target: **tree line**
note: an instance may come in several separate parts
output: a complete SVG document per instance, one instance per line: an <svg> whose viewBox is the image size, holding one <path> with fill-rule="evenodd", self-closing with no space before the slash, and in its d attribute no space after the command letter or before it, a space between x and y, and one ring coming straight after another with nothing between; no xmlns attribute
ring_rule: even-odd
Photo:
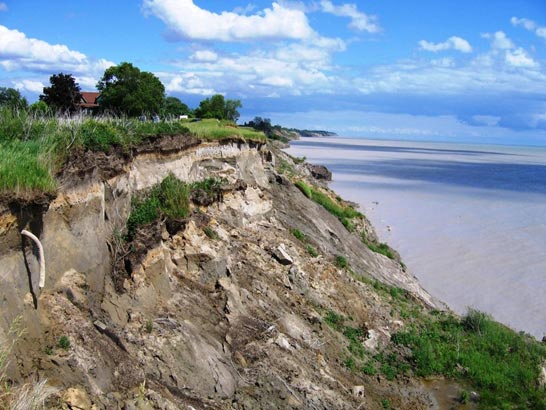
<svg viewBox="0 0 546 410"><path fill-rule="evenodd" d="M123 62L116 66L109 67L95 86L100 93L97 112L134 117L150 116L177 117L185 115L189 117L202 118L215 118L221 120L237 121L240 115L238 109L243 108L240 100L225 99L223 95L217 94L202 100L197 108L191 109L177 97L171 96L166 96L164 84L152 73L143 71L127 62ZM48 86L44 87L38 101L30 105L17 89L0 87L0 107L7 107L18 110L29 110L33 112L45 112L49 111L72 114L80 110L82 101L81 88L72 75L61 73L51 75Z"/></svg>

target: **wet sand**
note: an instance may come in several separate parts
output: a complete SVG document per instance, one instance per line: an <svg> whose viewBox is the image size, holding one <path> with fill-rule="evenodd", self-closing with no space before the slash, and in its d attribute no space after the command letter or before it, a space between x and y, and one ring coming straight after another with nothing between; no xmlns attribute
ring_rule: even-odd
<svg viewBox="0 0 546 410"><path fill-rule="evenodd" d="M398 250L410 271L418 277L424 287L459 313L464 313L469 306L492 314L495 319L540 338L546 333L546 149L519 147L487 146L332 138L307 138L293 142L287 151L294 156L306 156L309 162L326 165L332 170L334 181L329 186L345 198L358 203L377 229L380 238Z"/></svg>

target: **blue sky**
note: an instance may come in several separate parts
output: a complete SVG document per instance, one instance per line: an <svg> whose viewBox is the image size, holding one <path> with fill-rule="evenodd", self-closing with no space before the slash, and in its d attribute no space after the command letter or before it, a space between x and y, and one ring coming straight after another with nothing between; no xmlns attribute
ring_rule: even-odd
<svg viewBox="0 0 546 410"><path fill-rule="evenodd" d="M347 136L488 143L546 145L546 6L543 0L500 0L416 1L382 0L351 2L340 0L279 1L201 0L54 0L0 0L0 86L16 87L31 101L35 101L52 73L73 73L83 90L91 90L108 66L128 60L143 70L155 73L163 82L169 95L177 96L193 108L200 100L215 93L242 100L241 121L259 115L286 126L327 129Z"/></svg>

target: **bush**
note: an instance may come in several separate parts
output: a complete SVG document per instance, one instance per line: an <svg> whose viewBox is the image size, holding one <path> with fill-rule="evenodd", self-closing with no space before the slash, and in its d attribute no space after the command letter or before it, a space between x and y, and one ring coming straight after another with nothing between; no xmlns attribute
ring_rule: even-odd
<svg viewBox="0 0 546 410"><path fill-rule="evenodd" d="M69 349L71 344L69 338L66 336L64 335L60 337L58 343L58 347L63 349L68 350Z"/></svg>
<svg viewBox="0 0 546 410"><path fill-rule="evenodd" d="M298 239L298 240L303 241L305 240L305 236L299 229L293 228L295 229L291 229L291 231L292 235Z"/></svg>
<svg viewBox="0 0 546 410"><path fill-rule="evenodd" d="M342 269L348 268L349 266L349 264L347 260L344 256L340 255L338 255L337 257L336 255L335 264L336 266Z"/></svg>
<svg viewBox="0 0 546 410"><path fill-rule="evenodd" d="M318 253L316 249L311 245L307 245L307 251L311 257L317 257L318 255Z"/></svg>

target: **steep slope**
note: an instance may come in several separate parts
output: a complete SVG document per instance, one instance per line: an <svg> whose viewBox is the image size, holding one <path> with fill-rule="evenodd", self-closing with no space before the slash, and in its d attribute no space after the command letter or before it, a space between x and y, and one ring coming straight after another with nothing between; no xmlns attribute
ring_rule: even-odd
<svg viewBox="0 0 546 410"><path fill-rule="evenodd" d="M131 159L84 157L70 163L64 175L63 188L50 204L10 203L3 208L0 217L1 337L7 341L10 324L19 316L25 332L16 342L7 374L14 383L47 379L58 391L50 398L49 407L88 408L195 408L271 409L284 408L338 409L433 408L434 399L418 380L397 372L391 377L375 368L369 372L354 371L355 357L359 365L377 366L392 333L405 326L401 307L423 310L442 307L397 262L369 250L355 233L349 232L337 218L309 199L279 170L279 162L288 163L304 179L312 176L282 152L260 143L229 141L202 143L191 140L161 150L143 149ZM129 245L123 238L133 199L171 174L188 183L212 177L224 180L221 193L208 201L195 198L190 215L173 225L161 219L140 227ZM40 291L37 286L38 263L35 250L18 234L24 227L38 235L44 246L47 270L46 287ZM393 368L397 352L389 349L389 364Z"/></svg>

